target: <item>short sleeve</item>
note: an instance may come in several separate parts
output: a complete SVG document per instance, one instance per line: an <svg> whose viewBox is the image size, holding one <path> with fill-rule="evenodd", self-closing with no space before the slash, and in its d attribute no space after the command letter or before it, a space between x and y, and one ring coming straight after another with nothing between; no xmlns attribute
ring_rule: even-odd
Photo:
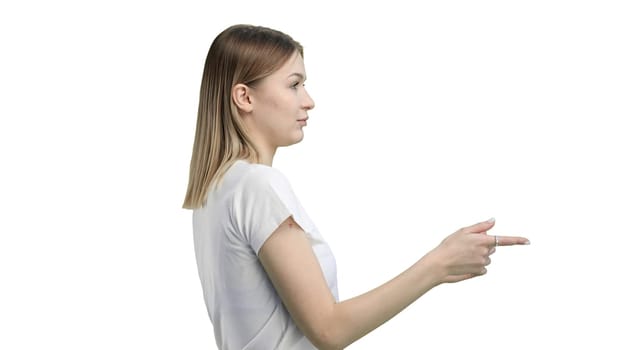
<svg viewBox="0 0 622 350"><path fill-rule="evenodd" d="M285 176L276 169L269 167L258 167L248 173L242 180L232 203L231 214L240 238L247 242L257 255L267 238L291 215L305 230L304 224L296 220L301 209L300 204Z"/></svg>

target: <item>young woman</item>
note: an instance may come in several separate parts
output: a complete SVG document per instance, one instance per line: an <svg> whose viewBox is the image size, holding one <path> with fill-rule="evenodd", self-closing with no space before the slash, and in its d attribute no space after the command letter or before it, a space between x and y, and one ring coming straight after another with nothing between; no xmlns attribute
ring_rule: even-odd
<svg viewBox="0 0 622 350"><path fill-rule="evenodd" d="M529 244L527 238L494 236L485 234L495 225L492 219L459 230L446 238L434 249L402 273L379 287L349 300L339 301L337 287L335 260L330 249L305 211L283 174L271 167L277 148L291 145L303 140L303 130L314 103L304 86L306 77L302 46L286 34L264 27L237 25L227 29L216 37L207 55L201 88L198 118L187 193L184 208L193 209L193 226L196 257L205 300L214 329L217 346L222 349L341 349L383 324L435 286L443 283L460 281L485 274L496 245Z"/></svg>

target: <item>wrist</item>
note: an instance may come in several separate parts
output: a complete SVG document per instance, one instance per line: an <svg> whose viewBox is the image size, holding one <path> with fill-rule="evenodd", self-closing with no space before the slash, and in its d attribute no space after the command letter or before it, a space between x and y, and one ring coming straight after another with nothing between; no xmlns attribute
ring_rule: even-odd
<svg viewBox="0 0 622 350"><path fill-rule="evenodd" d="M424 275L428 278L428 283L432 284L432 286L436 286L443 283L446 279L448 275L442 259L433 250L420 259L415 265L420 266Z"/></svg>

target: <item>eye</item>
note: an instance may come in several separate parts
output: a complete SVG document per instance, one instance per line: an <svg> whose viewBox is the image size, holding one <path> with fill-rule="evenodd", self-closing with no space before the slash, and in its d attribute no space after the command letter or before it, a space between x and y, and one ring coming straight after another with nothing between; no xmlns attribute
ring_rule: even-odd
<svg viewBox="0 0 622 350"><path fill-rule="evenodd" d="M291 88L295 89L299 87L301 85L299 81L294 82L291 86Z"/></svg>

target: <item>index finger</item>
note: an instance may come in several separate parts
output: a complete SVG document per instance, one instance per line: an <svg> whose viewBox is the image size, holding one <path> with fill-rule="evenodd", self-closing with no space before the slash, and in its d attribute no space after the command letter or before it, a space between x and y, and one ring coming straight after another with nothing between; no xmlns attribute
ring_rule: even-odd
<svg viewBox="0 0 622 350"><path fill-rule="evenodd" d="M524 245L528 245L531 243L530 242L527 238L523 237L513 236L491 236L492 241L493 240L492 244L494 245L501 246Z"/></svg>

